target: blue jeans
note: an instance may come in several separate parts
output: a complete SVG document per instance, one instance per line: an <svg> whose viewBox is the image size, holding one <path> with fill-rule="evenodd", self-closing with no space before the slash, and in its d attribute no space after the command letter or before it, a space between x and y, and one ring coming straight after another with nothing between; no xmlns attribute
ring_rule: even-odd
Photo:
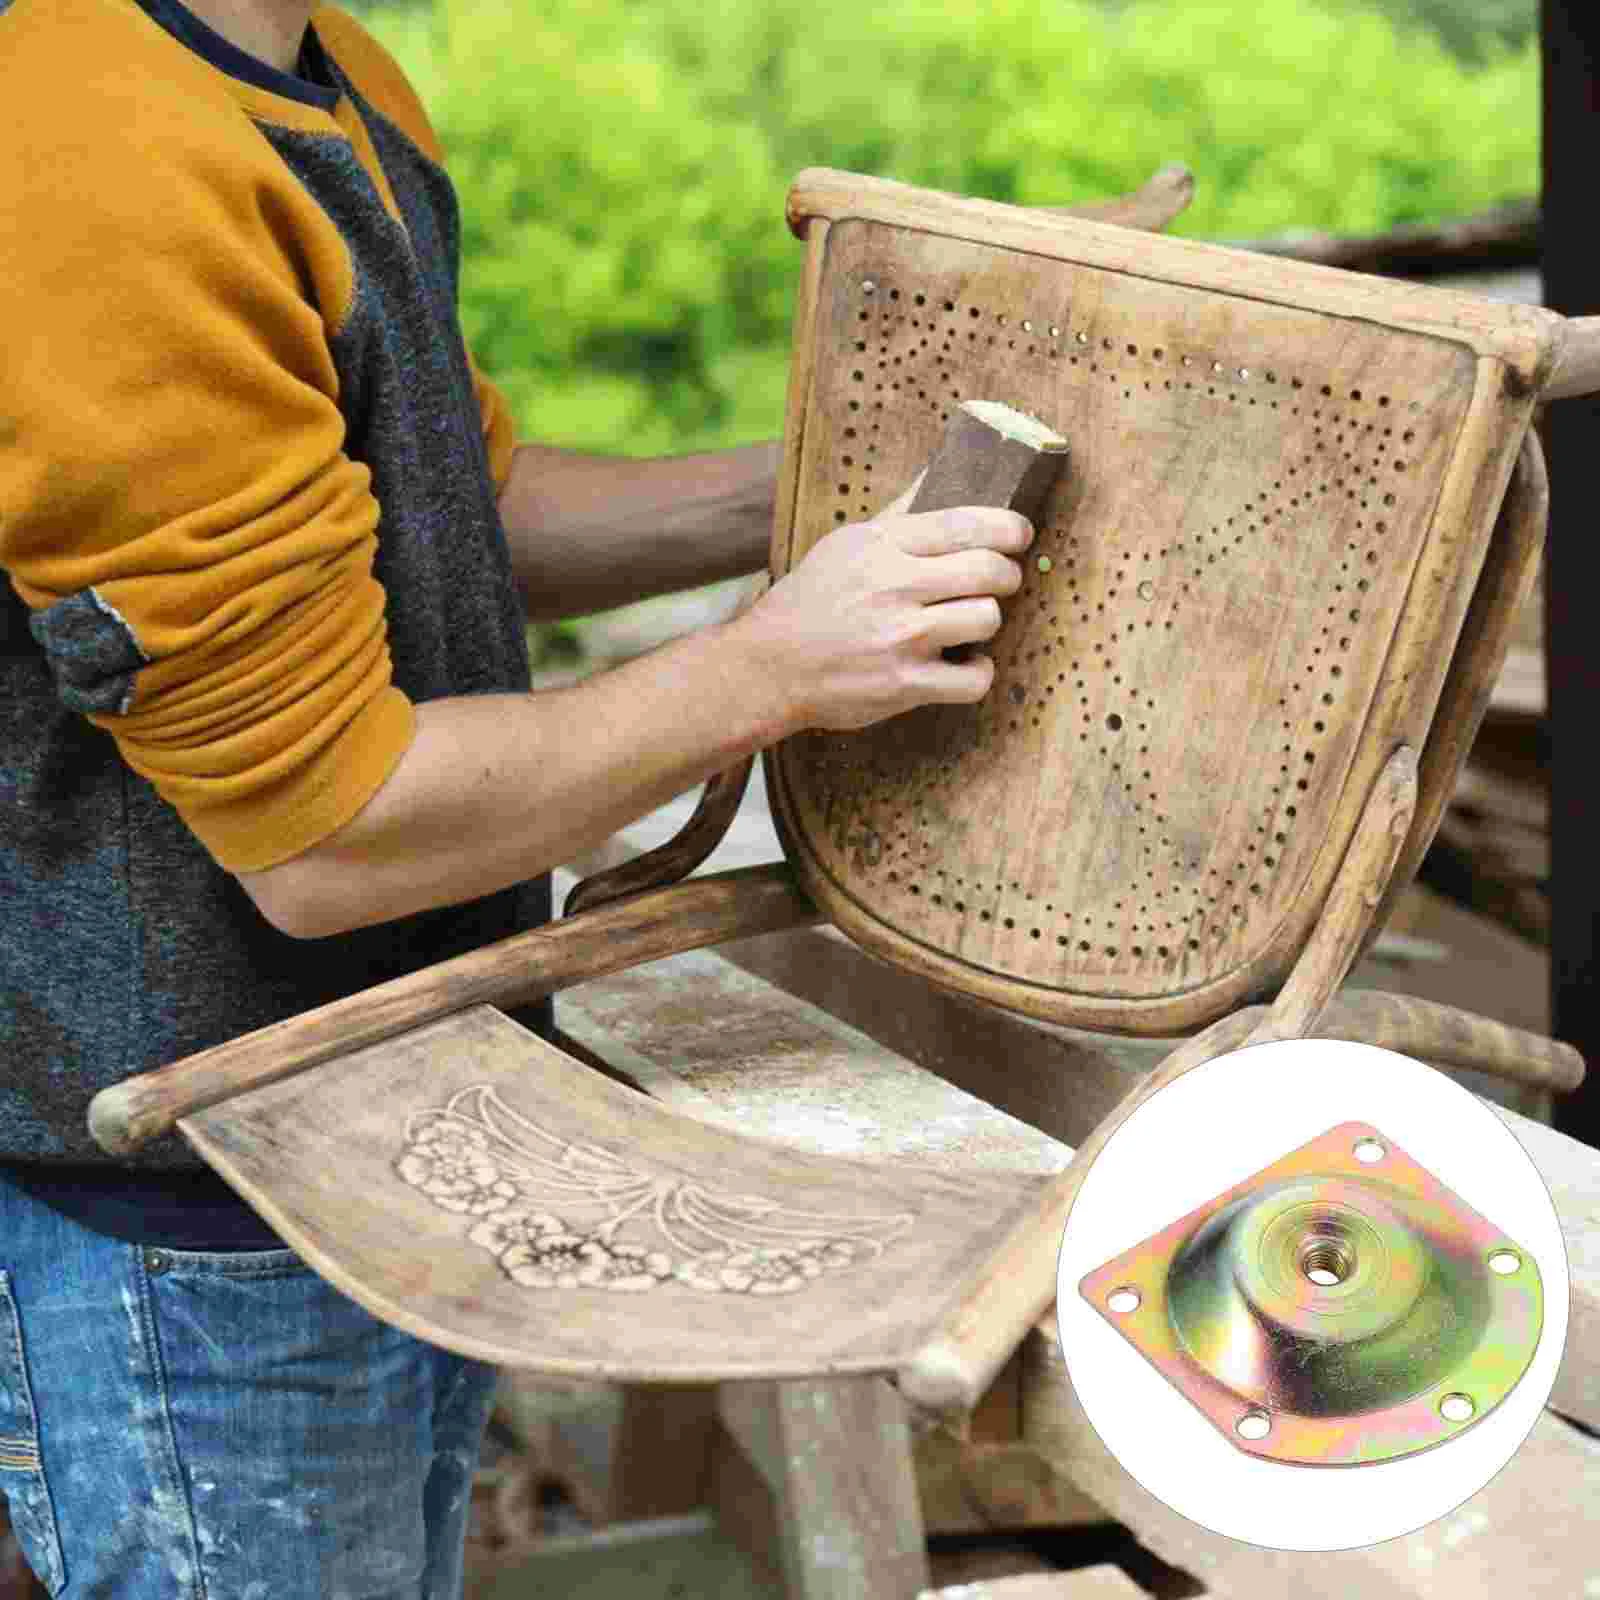
<svg viewBox="0 0 1600 1600"><path fill-rule="evenodd" d="M23 1552L53 1597L93 1600L451 1600L459 1595L471 1486L494 1386L494 1368L436 1349L377 1320L324 1282L288 1250L218 1254L140 1249L72 1223L0 1178L0 1481Z"/></svg>

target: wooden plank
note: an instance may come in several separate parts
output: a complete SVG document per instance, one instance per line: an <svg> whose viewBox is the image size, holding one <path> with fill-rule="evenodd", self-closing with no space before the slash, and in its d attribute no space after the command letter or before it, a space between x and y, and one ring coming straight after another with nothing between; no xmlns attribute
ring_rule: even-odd
<svg viewBox="0 0 1600 1600"><path fill-rule="evenodd" d="M818 1152L912 1162L951 1174L981 1169L1046 1176L1062 1169L1068 1157L1055 1139L873 1041L862 1032L735 966L715 951L699 951L578 986L561 997L558 1015L563 1030L660 1102L750 1135L781 1140Z"/></svg>
<svg viewBox="0 0 1600 1600"><path fill-rule="evenodd" d="M913 1456L924 1525L929 1536L1025 1531L1102 1525L1113 1520L1108 1513L1062 1474L1035 1449L1015 1436L1010 1443L981 1445L957 1439L942 1429L929 1429L914 1440Z"/></svg>
<svg viewBox="0 0 1600 1600"><path fill-rule="evenodd" d="M1452 1513L1418 1532L1363 1549L1306 1554L1268 1550L1218 1535L1179 1515L1140 1486L1107 1451L1082 1411L1062 1362L1053 1321L1037 1326L1024 1347L1029 1369L1023 1429L1029 1442L1137 1534L1146 1548L1224 1594L1306 1600L1412 1600L1449 1595L1452 1600L1505 1600L1509 1584L1528 1596L1583 1596L1600 1590L1600 1561L1593 1541L1581 1537L1600 1501L1600 1444L1546 1411L1519 1451L1492 1481Z"/></svg>
<svg viewBox="0 0 1600 1600"><path fill-rule="evenodd" d="M989 1061L1004 1060L1013 1110L1026 1101L1024 1081L1038 1075L1036 1100L1058 1099L1062 1080L1081 1082L1080 1124L1063 1138L1075 1143L1114 1105L1127 1085L1175 1042L1128 1039L1031 1023L1009 1012L930 989L926 983L866 957L836 930L823 926L811 934L764 936L720 946L718 954L814 1004L958 1083L983 1074ZM1541 1036L1549 1034L1547 951L1413 883L1397 901L1391 926L1445 947L1447 958L1432 963L1390 954L1393 941L1383 939L1353 973L1346 990L1378 990L1460 1007ZM758 767L740 814L706 870L754 866L782 854ZM1550 1120L1550 1095L1543 1090L1437 1060L1432 1063L1474 1093L1542 1121ZM627 828L608 845L607 862L657 845L690 815L694 797L685 796ZM1102 1096L1094 1060L1109 1055L1128 1064L1129 1073Z"/></svg>
<svg viewBox="0 0 1600 1600"><path fill-rule="evenodd" d="M710 1503L719 1532L747 1556L766 1592L780 1592L784 1583L782 1559L783 1532L776 1498L768 1480L751 1459L748 1452L725 1426L719 1426L713 1445L708 1477Z"/></svg>
<svg viewBox="0 0 1600 1600"><path fill-rule="evenodd" d="M868 1595L886 1600L910 1600L927 1586L928 1574L904 1402L884 1379L858 1378L826 1381L724 1385L718 1396L724 1425L770 1488L774 1497L785 1594L792 1600L857 1600Z"/></svg>
<svg viewBox="0 0 1600 1600"><path fill-rule="evenodd" d="M624 1521L687 1513L708 1503L707 1471L718 1424L715 1386L668 1388L629 1385L625 1387L610 1469L608 1520Z"/></svg>

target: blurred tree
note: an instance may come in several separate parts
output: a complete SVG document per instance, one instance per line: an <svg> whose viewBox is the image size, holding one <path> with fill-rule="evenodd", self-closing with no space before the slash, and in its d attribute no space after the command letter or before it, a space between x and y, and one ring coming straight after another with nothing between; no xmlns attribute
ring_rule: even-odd
<svg viewBox="0 0 1600 1600"><path fill-rule="evenodd" d="M1496 47L1522 45L1533 35L1537 26L1537 0L1367 0L1401 23L1418 24L1432 29L1455 52L1469 60L1481 60Z"/></svg>

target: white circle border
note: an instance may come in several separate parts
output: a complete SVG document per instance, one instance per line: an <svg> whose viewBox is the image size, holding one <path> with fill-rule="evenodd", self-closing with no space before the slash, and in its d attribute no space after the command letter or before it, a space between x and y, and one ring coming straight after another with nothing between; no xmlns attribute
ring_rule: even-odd
<svg viewBox="0 0 1600 1600"><path fill-rule="evenodd" d="M1423 1062L1373 1046L1336 1040L1294 1040L1239 1049L1196 1068L1154 1094L1119 1127L1086 1173L1066 1224L1058 1264L1057 1330L1069 1379L1095 1433L1136 1481L1175 1511L1216 1533L1266 1548L1311 1552L1364 1547L1407 1534L1450 1513L1495 1476L1525 1440L1553 1389L1567 1334L1570 1280L1558 1216L1533 1161L1494 1108ZM1442 1445L1396 1461L1353 1467L1309 1467L1262 1460L1235 1447L1080 1295L1077 1284L1085 1274L1308 1141L1346 1120L1371 1123L1535 1257L1543 1279L1544 1325L1534 1361L1501 1405Z"/></svg>

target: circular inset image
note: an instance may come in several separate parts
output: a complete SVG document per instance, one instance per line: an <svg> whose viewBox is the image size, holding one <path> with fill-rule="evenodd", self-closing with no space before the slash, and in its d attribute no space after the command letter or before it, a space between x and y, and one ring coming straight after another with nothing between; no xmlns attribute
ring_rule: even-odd
<svg viewBox="0 0 1600 1600"><path fill-rule="evenodd" d="M1381 1048L1307 1039L1248 1047L1196 1068L1155 1094L1120 1126L1088 1169L1067 1221L1059 1263L1057 1318L1066 1369L1087 1416L1106 1446L1145 1488L1191 1520L1246 1543L1299 1551L1351 1549L1406 1534L1450 1512L1490 1480L1524 1441L1553 1387L1566 1336L1568 1281L1559 1221L1536 1167L1492 1108L1431 1067Z"/></svg>

